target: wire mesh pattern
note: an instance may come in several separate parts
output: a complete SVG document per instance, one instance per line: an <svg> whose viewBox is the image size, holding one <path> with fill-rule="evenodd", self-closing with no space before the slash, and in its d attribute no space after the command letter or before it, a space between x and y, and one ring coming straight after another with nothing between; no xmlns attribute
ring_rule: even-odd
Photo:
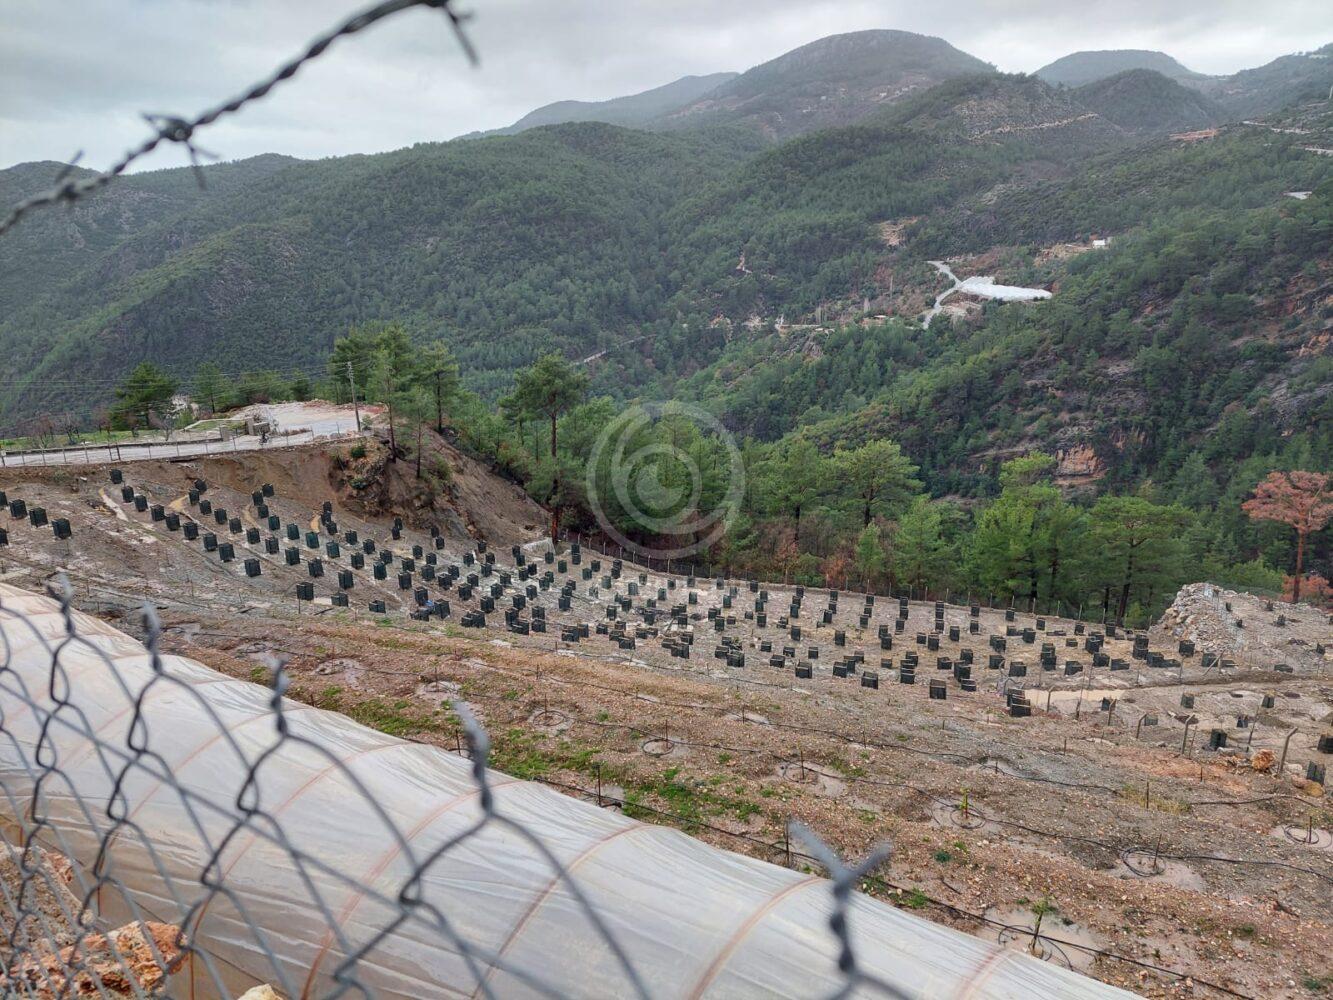
<svg viewBox="0 0 1333 1000"><path fill-rule="evenodd" d="M267 982L284 995L381 995L385 955L399 950L406 927L458 960L452 970L471 995L563 995L567 993L500 949L481 947L422 888L447 856L463 853L491 827L547 866L548 894L557 888L598 943L619 995L646 997L654 993L598 907L573 876L567 855L498 803L496 788L514 780L487 771L488 736L465 703L453 703L470 759L459 759L472 814L452 835L424 850L358 774L353 757L377 751L371 744L341 756L294 722L308 708L286 700L283 664L275 661L264 717L237 722L223 695L208 690L220 677L189 661L158 654L159 628L151 608L144 611L145 645L127 656L123 636L73 611L67 585L40 602L9 587L0 591L0 759L4 761L0 907L6 996L173 996L186 978L195 995L236 996L254 982ZM302 844L288 828L294 780L299 790L334 773L338 786L382 827L364 831L393 862L358 878ZM850 934L850 901L860 880L888 854L879 848L858 866L845 866L807 829L793 831L831 875L828 953L837 957L837 996L862 988L887 997L909 995L858 966ZM276 859L304 890L298 904L319 938L319 972L293 963L290 943L279 939L253 880L235 877L242 853ZM207 789L180 776L187 766L156 726L167 706L209 728L200 746L230 762L235 782ZM78 692L94 676L114 684L119 698L92 711ZM165 841L147 817L164 801L188 832ZM188 843L202 851L202 864L183 863ZM285 773L276 765L298 759L306 765L299 774ZM225 931L207 931L225 910Z"/></svg>

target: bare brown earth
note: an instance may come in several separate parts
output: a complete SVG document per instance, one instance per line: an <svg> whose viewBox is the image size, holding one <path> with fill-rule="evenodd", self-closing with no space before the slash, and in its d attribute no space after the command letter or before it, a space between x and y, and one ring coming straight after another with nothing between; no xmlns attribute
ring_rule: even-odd
<svg viewBox="0 0 1333 1000"><path fill-rule="evenodd" d="M864 889L930 919L1026 948L1036 909L1046 909L1038 951L1098 978L1154 996L1327 997L1333 980L1333 813L1320 785L1302 779L1307 762L1329 762L1314 744L1328 730L1333 687L1328 655L1291 658L1292 673L1278 672L1270 648L1229 652L1235 666L1205 669L1198 653L1160 670L1131 657L1129 637L1107 638L1105 652L1130 661L1129 671L1094 667L1072 620L1047 618L1032 644L1007 636L1006 669L988 670L989 637L1038 624L1032 616L981 608L973 636L967 607L948 606L938 653L916 643L932 631L933 606L914 602L891 650L880 650L876 629L897 618L897 602L879 597L867 627L859 628L862 595L842 594L832 626L819 624L827 592L806 592L798 643L774 626L790 602L791 588L769 587L770 627L758 627L746 583L670 578L629 566L610 589L623 596L637 583L629 636L645 599L666 588L665 608L685 601L696 637L690 659L671 658L646 626L630 650L595 632L577 644L558 643L558 623L606 622L608 560L586 581L594 552L569 569L578 588L569 613L556 610L553 590L538 594L554 631L524 637L505 631L498 610L483 629L462 629L458 617L477 602L456 600L446 622L410 622L393 574L381 584L358 572L347 611L329 606L330 578L316 580L317 600L298 609L291 594L308 573L267 556L255 581L120 501L101 468L81 478L51 471L0 480L0 487L73 521L72 542L16 522L0 555L0 577L34 588L58 568L70 574L80 604L138 629L128 610L147 596L162 614L167 645L232 675L267 682L269 654L285 654L294 698L338 710L394 734L455 749L460 745L450 700L466 699L493 735L495 767L780 864L811 864L783 835L788 819L801 818L847 857L862 857L877 840L892 841L893 857ZM154 463L126 468L127 478L155 502L181 501L189 480L203 474L214 502L254 518L248 490L272 481L274 513L307 526L328 498L339 522L406 556L449 511L476 535L482 522L501 566L512 568L509 541L535 539L532 510L471 466L481 510L461 491L416 510L400 540L389 538L388 519L347 484L365 470L312 449L277 466ZM1010 660L1026 662L1033 717L1011 718L1000 693ZM743 667L715 658L709 608L734 617L723 629L746 653ZM973 650L978 691L965 693L935 658ZM797 681L790 662L771 667L760 643L797 646L814 677ZM861 650L880 687L831 675L835 660ZM921 654L916 684L897 683L897 663L909 648ZM439 562L457 562L474 541L451 530ZM1179 634L1154 630L1150 648L1176 658ZM1327 620L1306 616L1298 634L1325 638ZM1055 644L1058 670L1039 669L1040 643ZM947 677L947 700L928 699L927 681ZM1226 752L1206 749L1214 728L1228 733ZM368 599L386 600L386 616L367 614ZM540 561L544 542L527 548Z"/></svg>

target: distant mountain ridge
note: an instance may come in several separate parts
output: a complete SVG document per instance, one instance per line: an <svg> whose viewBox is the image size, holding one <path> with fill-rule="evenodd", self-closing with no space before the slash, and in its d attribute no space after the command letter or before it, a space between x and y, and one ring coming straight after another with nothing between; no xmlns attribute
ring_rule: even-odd
<svg viewBox="0 0 1333 1000"><path fill-rule="evenodd" d="M939 38L887 28L830 35L740 73L724 72L682 78L656 88L603 101L560 101L537 108L508 127L463 137L518 133L532 128L572 122L591 121L656 131L728 125L751 127L773 142L825 128L852 124L948 80L995 73L994 67ZM1145 134L1172 129L1185 129L1267 113L1298 101L1326 96L1333 83L1333 45L1310 52L1293 54L1228 76L1211 76L1193 71L1164 52L1133 49L1072 52L1040 68L1033 75L1049 85L1082 91L1081 101L1130 132Z"/></svg>
<svg viewBox="0 0 1333 1000"><path fill-rule="evenodd" d="M600 102L562 101L540 107L506 128L466 136L512 134L539 126L587 121L658 130L741 124L756 127L771 139L780 139L827 127L852 124L880 108L949 79L996 71L991 65L961 51L939 38L887 28L830 36L805 45L741 73L729 72L684 77L664 86Z"/></svg>
<svg viewBox="0 0 1333 1000"><path fill-rule="evenodd" d="M1136 70L1151 71L1205 96L1213 103L1196 107L1187 113L1197 119L1206 110L1220 120L1236 120L1275 111L1300 101L1328 99L1333 89L1333 43L1312 51L1282 56L1266 64L1227 75L1209 75L1193 72L1165 53L1146 50L1083 51L1069 54L1037 70L1035 75L1053 85L1079 89ZM1157 116L1163 119L1184 111L1182 106L1189 103L1177 92L1163 90L1159 96L1172 106ZM1145 87L1145 77L1130 85L1141 90Z"/></svg>
<svg viewBox="0 0 1333 1000"><path fill-rule="evenodd" d="M1034 75L1053 85L1078 87L1133 70L1151 70L1178 82L1205 80L1204 75L1190 70L1169 55L1160 51L1127 49L1123 50L1084 50L1066 55L1037 70Z"/></svg>
<svg viewBox="0 0 1333 1000"><path fill-rule="evenodd" d="M488 134L512 134L540 126L573 122L590 121L629 127L642 126L656 118L690 103L738 76L736 72L720 72L701 76L686 76L665 85L637 93L602 101L564 100L543 106L527 114L510 126Z"/></svg>
<svg viewBox="0 0 1333 1000"><path fill-rule="evenodd" d="M683 108L667 113L657 124L663 127L684 127L728 121L745 121L778 139L858 121L879 108L952 78L994 72L994 67L958 49L942 39L898 30L883 29L834 35L807 44L750 69Z"/></svg>
<svg viewBox="0 0 1333 1000"><path fill-rule="evenodd" d="M1118 127L1133 132L1147 134L1196 130L1209 127L1223 120L1224 112L1215 101L1196 90L1150 69L1133 69L1075 88L1071 93L1073 99Z"/></svg>
<svg viewBox="0 0 1333 1000"><path fill-rule="evenodd" d="M1232 119L1265 114L1298 102L1309 101L1328 101L1333 94L1333 42L1311 52L1292 54L1280 57L1262 66L1240 71L1230 76L1209 78L1200 89L1218 102Z"/></svg>

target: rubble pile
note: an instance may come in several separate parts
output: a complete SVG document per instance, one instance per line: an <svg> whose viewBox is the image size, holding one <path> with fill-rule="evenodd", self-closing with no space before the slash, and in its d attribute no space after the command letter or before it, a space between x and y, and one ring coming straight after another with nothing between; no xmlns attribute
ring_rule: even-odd
<svg viewBox="0 0 1333 1000"><path fill-rule="evenodd" d="M1284 667L1314 669L1325 663L1333 651L1333 630L1326 615L1315 607L1269 599L1246 593L1226 590L1207 582L1184 585L1149 633L1154 642L1167 644L1182 640L1194 643L1199 652L1233 660L1240 666L1265 670Z"/></svg>
<svg viewBox="0 0 1333 1000"><path fill-rule="evenodd" d="M12 913L0 913L0 931L6 940L24 942L24 952L0 971L0 988L6 996L19 994L53 1000L63 996L153 997L164 994L168 975L178 967L183 958L177 927L160 923L132 924L104 933L94 931L92 918L68 887L73 875L66 857L31 845L26 852L10 846L0 854L0 877L11 899L22 901L21 926L16 928Z"/></svg>
<svg viewBox="0 0 1333 1000"><path fill-rule="evenodd" d="M1202 582L1183 586L1172 603L1149 631L1151 637L1159 641L1178 639L1193 641L1201 651L1223 655L1230 655L1247 650L1250 638L1245 633L1243 619L1235 611L1237 599L1243 596L1208 583Z"/></svg>

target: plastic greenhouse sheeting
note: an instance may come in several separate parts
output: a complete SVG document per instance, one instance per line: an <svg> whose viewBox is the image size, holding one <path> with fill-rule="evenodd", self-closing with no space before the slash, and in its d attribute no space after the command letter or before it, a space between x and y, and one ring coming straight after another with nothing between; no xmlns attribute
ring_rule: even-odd
<svg viewBox="0 0 1333 1000"><path fill-rule="evenodd" d="M503 998L543 995L535 983L573 997L633 996L630 980L583 904L590 903L654 997L818 997L839 989L838 946L827 924L833 903L828 881L706 845L672 829L642 823L498 772L490 773L496 811L514 823L485 822L469 759L372 731L338 714L287 701L283 714L290 736L280 740L270 689L221 675L185 657L163 656L159 679L141 643L90 617L74 613L75 641L55 601L0 586L0 763L4 834L14 844L27 834L42 723L49 722L41 761L57 760L58 772L43 781L36 839L90 872L112 823L106 812L117 776L134 754L130 729L140 692L148 749L126 773L121 789L127 822L111 835L107 871L120 881L98 892L96 910L112 926L143 917L179 925L193 905L185 931L199 951L171 981L172 995L217 996L214 975L234 997L256 983L289 984L298 996L330 993L344 958L373 941L349 973L378 997L410 999L490 993ZM1126 992L855 894L849 922L860 968L907 993L921 997L1072 998L1129 997ZM414 870L447 844L413 887L418 903L403 920L398 895ZM524 831L541 841L567 869L584 896L581 902ZM226 893L210 893L199 879L213 853ZM51 700L52 650L59 646L61 705ZM238 795L257 815L239 827ZM242 795L252 765L256 779Z"/></svg>

